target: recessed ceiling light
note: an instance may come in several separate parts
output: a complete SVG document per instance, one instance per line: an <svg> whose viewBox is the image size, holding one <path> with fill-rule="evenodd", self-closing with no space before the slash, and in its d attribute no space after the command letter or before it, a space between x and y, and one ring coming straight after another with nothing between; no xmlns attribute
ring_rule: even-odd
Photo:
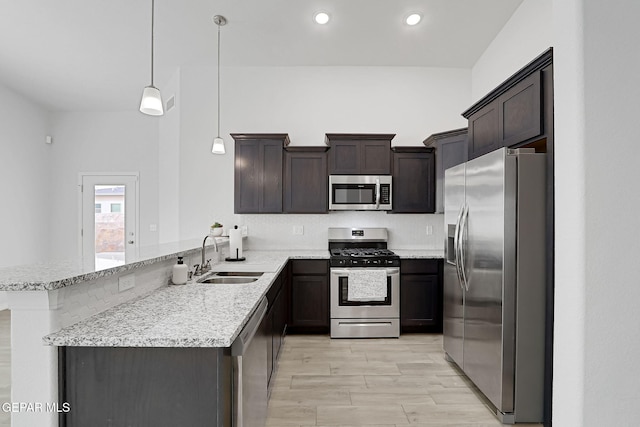
<svg viewBox="0 0 640 427"><path fill-rule="evenodd" d="M330 17L328 13L324 12L317 12L314 16L314 21L319 24L323 25L328 23L330 19Z"/></svg>
<svg viewBox="0 0 640 427"><path fill-rule="evenodd" d="M408 15L405 19L406 24L412 26L417 25L421 20L421 15L417 13L413 13L413 14Z"/></svg>

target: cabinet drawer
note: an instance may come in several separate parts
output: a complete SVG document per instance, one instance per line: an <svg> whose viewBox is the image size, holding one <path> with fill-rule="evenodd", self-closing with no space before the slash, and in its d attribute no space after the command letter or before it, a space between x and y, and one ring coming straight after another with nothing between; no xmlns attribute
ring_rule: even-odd
<svg viewBox="0 0 640 427"><path fill-rule="evenodd" d="M328 261L324 260L292 260L292 269L291 271L293 275L326 275L328 272Z"/></svg>
<svg viewBox="0 0 640 427"><path fill-rule="evenodd" d="M434 259L402 259L401 262L401 266L400 270L401 274L438 274L439 270L439 264L442 260Z"/></svg>

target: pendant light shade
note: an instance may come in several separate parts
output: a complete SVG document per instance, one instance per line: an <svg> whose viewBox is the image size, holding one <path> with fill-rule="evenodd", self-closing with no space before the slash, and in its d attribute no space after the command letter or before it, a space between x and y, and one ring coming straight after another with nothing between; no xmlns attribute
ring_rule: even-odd
<svg viewBox="0 0 640 427"><path fill-rule="evenodd" d="M217 154L225 154L226 150L225 151L224 140L220 136L220 30L221 26L226 25L227 21L225 17L220 15L216 15L213 17L213 21L218 27L218 38L217 43L218 47L217 52L217 120L217 135L213 142L212 149L212 153Z"/></svg>
<svg viewBox="0 0 640 427"><path fill-rule="evenodd" d="M163 115L163 103L159 89L153 86L148 86L144 88L141 102L140 107L140 111L145 114L154 116L158 116Z"/></svg>
<svg viewBox="0 0 640 427"><path fill-rule="evenodd" d="M154 0L152 0L151 27L151 84L144 88L140 106L140 111L145 114L155 116L160 116L164 114L162 97L159 89L154 86L154 10Z"/></svg>
<svg viewBox="0 0 640 427"><path fill-rule="evenodd" d="M221 137L216 137L213 142L212 151L212 153L217 154L225 154L225 150L224 141Z"/></svg>

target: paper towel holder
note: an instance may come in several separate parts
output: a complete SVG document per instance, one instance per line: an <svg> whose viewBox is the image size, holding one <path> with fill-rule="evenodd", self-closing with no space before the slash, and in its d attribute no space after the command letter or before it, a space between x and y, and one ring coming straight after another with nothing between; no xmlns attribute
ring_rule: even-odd
<svg viewBox="0 0 640 427"><path fill-rule="evenodd" d="M245 261L247 259L244 257L239 257L239 250L240 249L236 248L236 256L235 258L231 257L226 257L224 261L231 262ZM238 228L237 224L236 226L233 227L237 230Z"/></svg>
<svg viewBox="0 0 640 427"><path fill-rule="evenodd" d="M239 249L236 249L236 258L227 257L226 256L225 261L229 262L244 261L247 259L244 257L237 258Z"/></svg>

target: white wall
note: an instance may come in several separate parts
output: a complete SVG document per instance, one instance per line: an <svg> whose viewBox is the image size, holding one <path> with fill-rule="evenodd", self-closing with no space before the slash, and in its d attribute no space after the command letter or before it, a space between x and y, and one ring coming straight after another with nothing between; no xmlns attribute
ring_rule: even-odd
<svg viewBox="0 0 640 427"><path fill-rule="evenodd" d="M212 222L219 220L226 228L243 220L233 214L233 141L229 133L271 132L288 133L293 145L322 145L327 132L397 133L393 145L422 145L422 141L430 134L466 126L466 122L459 114L470 105L470 71L462 69L439 69L411 67L274 67L222 68L221 133L226 142L227 154L223 156L210 154L211 144L216 132L215 68L186 68L181 70L180 174L180 238L187 239L203 236ZM301 224L318 222L312 216L308 216ZM400 222L404 216L394 215L395 221ZM279 237L274 231L273 238Z"/></svg>
<svg viewBox="0 0 640 427"><path fill-rule="evenodd" d="M78 242L79 219L78 214L78 173L83 172L103 172L108 173L139 172L140 204L140 231L138 243L142 246L158 243L158 233L149 231L149 224L158 224L158 118L146 116L136 111L93 113L76 112L52 114L54 144L51 146L50 161L53 168L50 181L51 207L49 225L51 229L51 259L75 258L79 255Z"/></svg>
<svg viewBox="0 0 640 427"><path fill-rule="evenodd" d="M637 378L640 349L638 304L640 300L638 218L640 203L638 159L640 155L637 126L637 101L640 96L637 75L640 68L640 52L637 48L640 31L635 21L640 14L640 3L634 0L619 0L613 4L596 0L554 0L554 29L556 196L556 299L554 381L554 426L572 426L635 425L640 417L640 389Z"/></svg>
<svg viewBox="0 0 640 427"><path fill-rule="evenodd" d="M4 203L0 211L0 267L26 264L44 260L48 256L49 230L49 212L50 208L49 183L51 147L45 143L45 137L49 132L49 117L46 110L9 89L0 83L0 146L2 153L0 157L0 191Z"/></svg>
<svg viewBox="0 0 640 427"><path fill-rule="evenodd" d="M273 250L288 248L293 249L328 249L328 227L385 227L389 230L388 245L389 249L443 249L444 241L444 214L388 214L384 212L368 212L354 211L352 212L332 212L328 214L298 215L240 215L240 223L247 225L249 237L246 242L246 247L250 249ZM293 235L293 226L303 225L303 235ZM427 236L427 226L431 226L431 234Z"/></svg>
<svg viewBox="0 0 640 427"><path fill-rule="evenodd" d="M476 102L533 59L553 45L552 26L552 0L524 0L504 27L477 61L472 70L472 101L469 105Z"/></svg>
<svg viewBox="0 0 640 427"><path fill-rule="evenodd" d="M180 191L180 135L181 107L180 84L180 70L177 70L168 83L162 86L163 99L166 103L170 97L174 95L175 107L169 111L165 111L165 115L158 119L159 131L158 151L159 175L158 222L159 220L158 237L159 244L180 241L179 195Z"/></svg>

